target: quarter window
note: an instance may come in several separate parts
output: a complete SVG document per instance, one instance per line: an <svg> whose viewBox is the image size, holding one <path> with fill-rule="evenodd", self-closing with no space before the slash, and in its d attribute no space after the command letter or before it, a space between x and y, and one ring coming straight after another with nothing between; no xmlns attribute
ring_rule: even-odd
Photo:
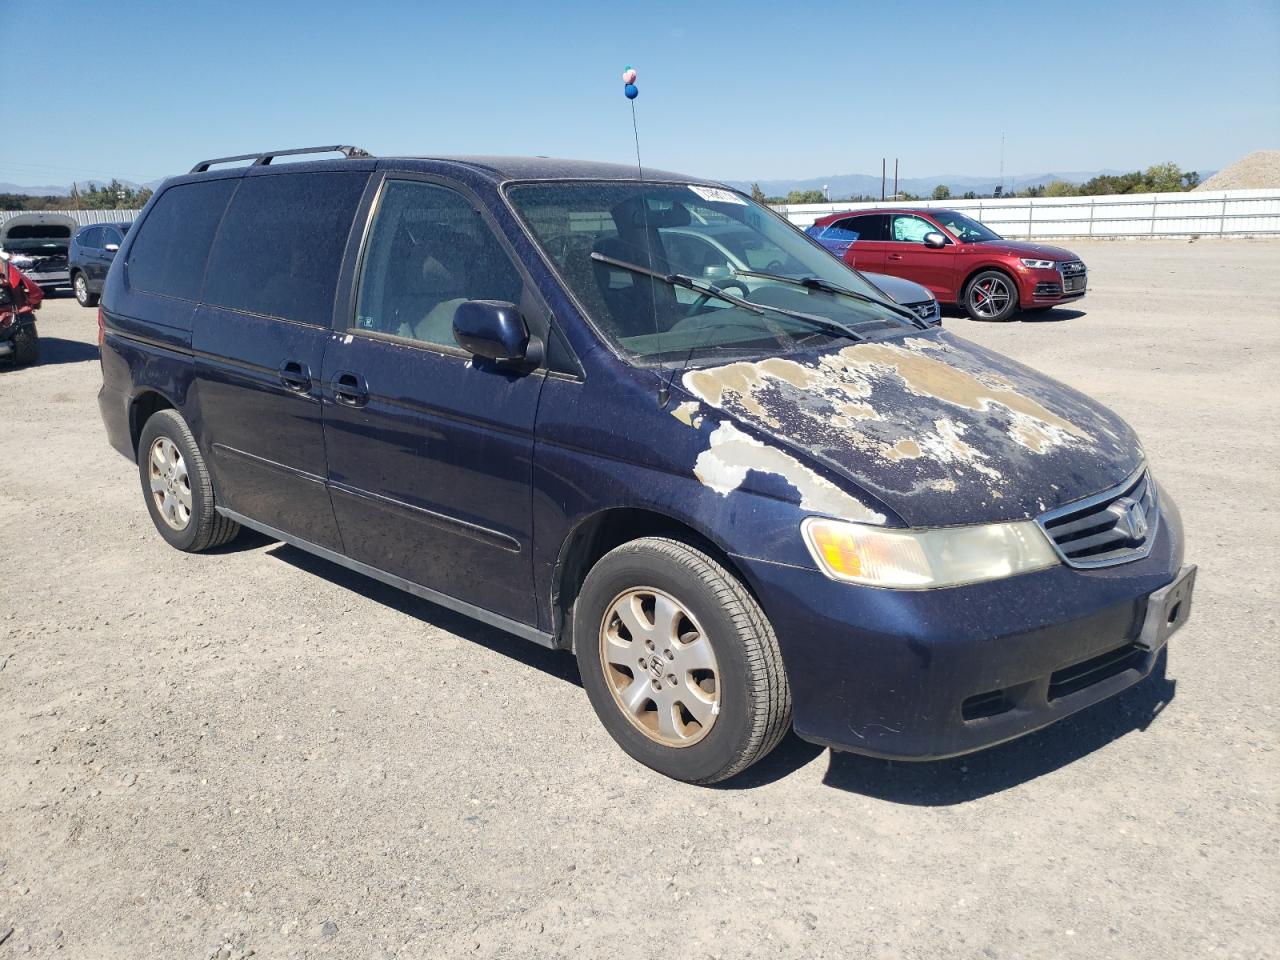
<svg viewBox="0 0 1280 960"><path fill-rule="evenodd" d="M205 302L235 310L318 325L331 323L338 272L355 211L368 180L368 174L345 172L319 172L244 177L231 203L210 256Z"/></svg>
<svg viewBox="0 0 1280 960"><path fill-rule="evenodd" d="M138 290L192 301L198 297L213 236L235 186L235 180L212 180L177 185L168 189L157 199L130 248L127 275L130 286Z"/></svg>
<svg viewBox="0 0 1280 960"><path fill-rule="evenodd" d="M425 182L390 180L384 188L365 253L357 305L357 329L407 338L434 345L456 347L453 331L453 314L464 301L479 299L519 302L524 282L488 225L465 197L449 188Z"/></svg>

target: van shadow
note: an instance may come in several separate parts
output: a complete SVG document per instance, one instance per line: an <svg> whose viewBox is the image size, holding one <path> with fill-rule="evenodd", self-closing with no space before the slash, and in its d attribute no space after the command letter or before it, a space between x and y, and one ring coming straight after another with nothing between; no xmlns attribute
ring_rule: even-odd
<svg viewBox="0 0 1280 960"><path fill-rule="evenodd" d="M551 650L375 580L290 545L278 542L252 531L243 530L235 543L238 550L270 543L277 544L267 550L267 554L305 572L411 617L426 625L437 628L563 681L581 686L575 658L566 652Z"/></svg>
<svg viewBox="0 0 1280 960"><path fill-rule="evenodd" d="M1166 677L1167 651L1161 654L1151 675L1127 691L1028 736L983 751L946 760L923 762L895 762L833 751L823 784L853 793L913 806L950 806L992 795L1041 777L1071 763L1135 731L1145 731L1175 696L1177 681Z"/></svg>
<svg viewBox="0 0 1280 960"><path fill-rule="evenodd" d="M53 337L41 336L39 340L40 359L39 366L47 365L96 361L100 355L98 346L80 341Z"/></svg>

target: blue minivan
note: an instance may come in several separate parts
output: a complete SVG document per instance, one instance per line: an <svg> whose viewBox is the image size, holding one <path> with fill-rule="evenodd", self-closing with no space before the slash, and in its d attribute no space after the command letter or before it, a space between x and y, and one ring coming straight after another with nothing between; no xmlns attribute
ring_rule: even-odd
<svg viewBox="0 0 1280 960"><path fill-rule="evenodd" d="M770 209L719 183L660 171L542 158L377 158L347 146L341 159L298 161L286 151L204 162L160 187L122 243L101 295L102 414L111 445L137 463L144 499L160 535L181 551L222 547L245 526L548 647L574 652L588 699L610 734L635 759L671 777L704 785L732 776L769 752L790 729L811 742L883 758L930 759L976 750L1031 732L1139 682L1190 611L1195 566L1186 565L1179 511L1152 476L1137 437L1119 417L1080 393L925 321L895 303ZM690 237L735 235L727 262L681 261Z"/></svg>

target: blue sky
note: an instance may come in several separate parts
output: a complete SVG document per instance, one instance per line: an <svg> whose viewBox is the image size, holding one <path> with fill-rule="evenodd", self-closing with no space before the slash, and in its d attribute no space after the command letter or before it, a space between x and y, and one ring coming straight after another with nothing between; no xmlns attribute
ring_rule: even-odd
<svg viewBox="0 0 1280 960"><path fill-rule="evenodd" d="M878 171L881 156L902 158L902 175L993 174L998 170L1001 130L1007 135L1005 169L1010 174L1139 167L1170 159L1189 169L1217 169L1255 148L1280 148L1280 2L1216 3L933 3L699 2L423 2L295 0L115 0L108 4L63 0L54 16L44 3L0 0L0 27L8 60L21 36L27 68L5 70L11 123L9 145L0 148L0 181L41 184L115 175L141 182L188 169L197 159L275 147L349 141L377 153L510 153L633 160L631 119L619 75L628 62L639 69L638 117L645 164L727 179L793 178Z"/></svg>

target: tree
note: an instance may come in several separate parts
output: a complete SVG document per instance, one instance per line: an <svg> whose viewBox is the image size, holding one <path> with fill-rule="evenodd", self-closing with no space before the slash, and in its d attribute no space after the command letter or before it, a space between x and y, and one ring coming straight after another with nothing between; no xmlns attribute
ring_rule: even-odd
<svg viewBox="0 0 1280 960"><path fill-rule="evenodd" d="M821 190L814 189L805 191L791 191L787 196L783 202L790 204L814 204L826 202L826 198Z"/></svg>
<svg viewBox="0 0 1280 960"><path fill-rule="evenodd" d="M1183 181L1185 185L1185 189L1190 190L1194 189L1201 183L1201 178L1197 171L1191 171L1183 175Z"/></svg>
<svg viewBox="0 0 1280 960"><path fill-rule="evenodd" d="M978 198L975 191L970 190L963 193L963 199L969 200Z"/></svg>
<svg viewBox="0 0 1280 960"><path fill-rule="evenodd" d="M939 184L934 189L932 195L932 200L947 200L951 198L951 193L948 186L944 184Z"/></svg>
<svg viewBox="0 0 1280 960"><path fill-rule="evenodd" d="M1183 175L1178 165L1172 162L1167 162L1149 167L1146 171L1144 177L1147 184L1147 192L1175 192L1184 190Z"/></svg>
<svg viewBox="0 0 1280 960"><path fill-rule="evenodd" d="M759 203L763 203L766 202L766 198L758 182L752 182L750 190L750 194L753 200Z"/></svg>
<svg viewBox="0 0 1280 960"><path fill-rule="evenodd" d="M1058 180L1054 180L1044 187L1044 196L1051 197L1070 197L1079 195L1079 187L1066 181Z"/></svg>

